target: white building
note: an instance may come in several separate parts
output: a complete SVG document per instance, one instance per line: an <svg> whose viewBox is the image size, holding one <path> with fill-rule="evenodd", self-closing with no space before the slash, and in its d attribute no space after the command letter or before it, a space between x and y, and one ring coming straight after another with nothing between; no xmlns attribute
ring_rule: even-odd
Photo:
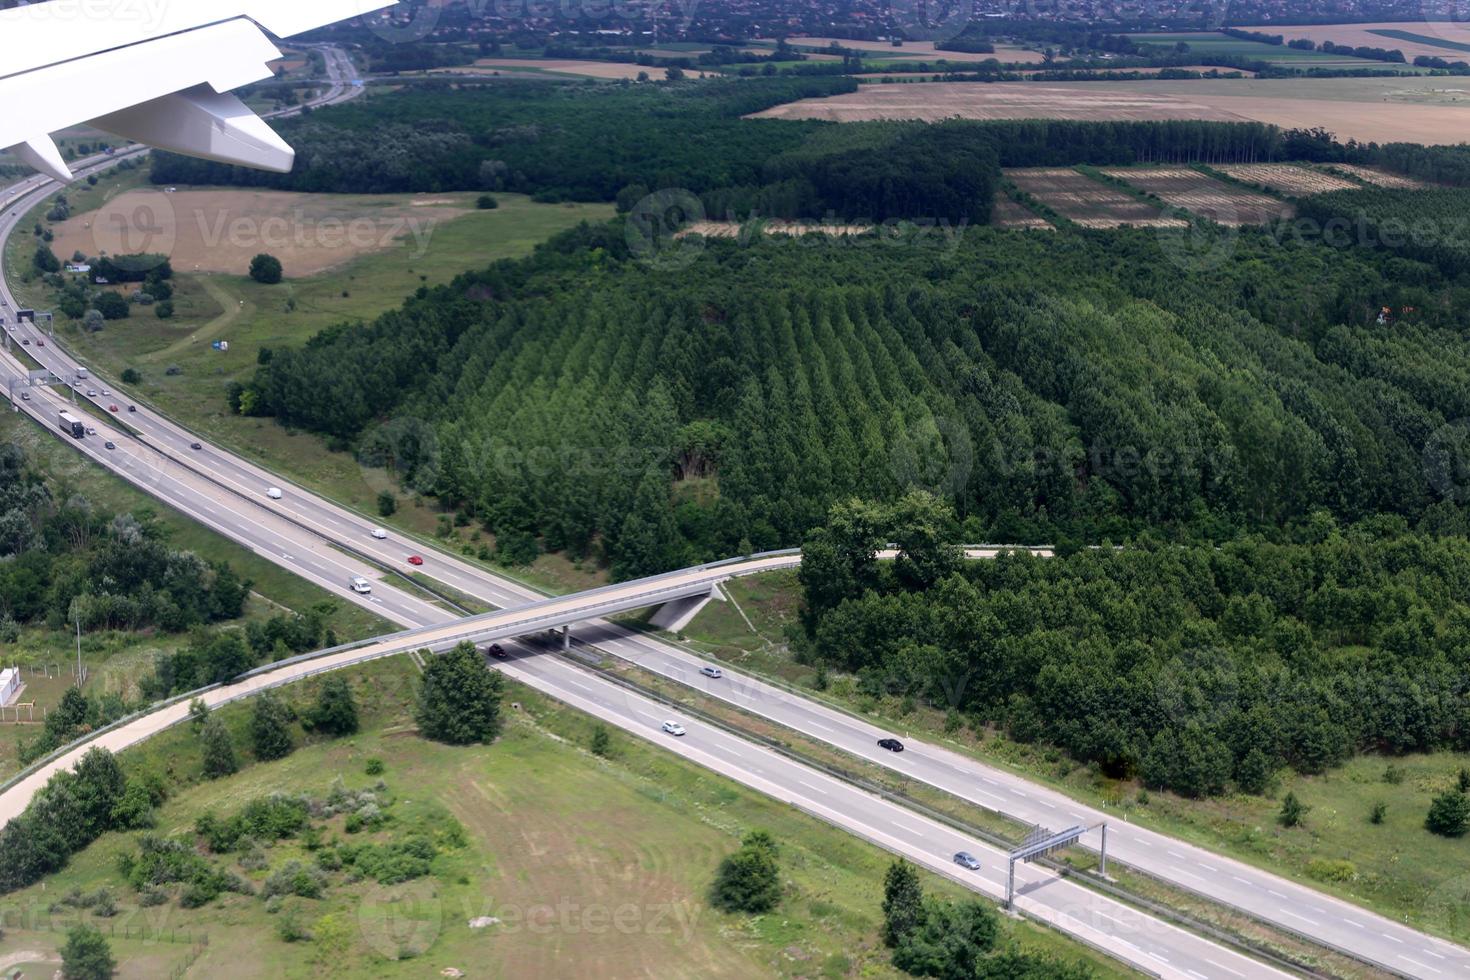
<svg viewBox="0 0 1470 980"><path fill-rule="evenodd" d="M0 705L8 705L16 696L19 692L21 687L21 678L18 668L13 667L0 670Z"/></svg>

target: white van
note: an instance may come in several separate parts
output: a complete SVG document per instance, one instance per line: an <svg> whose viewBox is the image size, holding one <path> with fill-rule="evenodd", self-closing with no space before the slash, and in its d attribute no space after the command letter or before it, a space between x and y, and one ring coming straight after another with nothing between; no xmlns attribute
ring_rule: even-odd
<svg viewBox="0 0 1470 980"><path fill-rule="evenodd" d="M274 487L269 487L266 492L268 497L274 500L278 500L282 499L283 494L280 488Z"/></svg>
<svg viewBox="0 0 1470 980"><path fill-rule="evenodd" d="M371 592L371 585L368 580L360 576L355 576L350 579L351 588L354 592L360 594L367 594Z"/></svg>

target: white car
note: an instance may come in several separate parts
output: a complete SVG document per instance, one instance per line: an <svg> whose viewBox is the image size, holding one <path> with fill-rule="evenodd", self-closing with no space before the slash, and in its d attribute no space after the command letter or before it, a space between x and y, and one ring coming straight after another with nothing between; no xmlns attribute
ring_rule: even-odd
<svg viewBox="0 0 1470 980"><path fill-rule="evenodd" d="M283 496L283 492L278 487L269 487L266 492L269 498L275 500L280 500Z"/></svg>
<svg viewBox="0 0 1470 980"><path fill-rule="evenodd" d="M682 736L686 734L685 728L675 721L669 720L662 723L662 730L666 733L676 736Z"/></svg>
<svg viewBox="0 0 1470 980"><path fill-rule="evenodd" d="M97 397L97 390L88 388L86 393L88 397Z"/></svg>
<svg viewBox="0 0 1470 980"><path fill-rule="evenodd" d="M387 532L381 528L376 527L371 530L371 535L374 539L381 540L385 540L387 537Z"/></svg>
<svg viewBox="0 0 1470 980"><path fill-rule="evenodd" d="M350 586L355 593L362 594L369 594L371 591L371 585L368 580L360 576L355 576L350 579Z"/></svg>

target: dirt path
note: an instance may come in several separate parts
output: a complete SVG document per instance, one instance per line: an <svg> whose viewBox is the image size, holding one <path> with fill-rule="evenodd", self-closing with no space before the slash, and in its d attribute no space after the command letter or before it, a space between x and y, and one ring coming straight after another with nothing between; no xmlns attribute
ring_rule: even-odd
<svg viewBox="0 0 1470 980"><path fill-rule="evenodd" d="M254 311L253 305L227 290L213 277L203 275L196 277L200 284L219 305L222 311L220 315L211 320L189 336L174 343L165 348L144 355L143 359L152 362L169 359L201 342L209 342L244 313Z"/></svg>
<svg viewBox="0 0 1470 980"><path fill-rule="evenodd" d="M5 971L24 963L49 962L60 962L43 951L25 950L20 950L9 954L0 955L0 971Z"/></svg>

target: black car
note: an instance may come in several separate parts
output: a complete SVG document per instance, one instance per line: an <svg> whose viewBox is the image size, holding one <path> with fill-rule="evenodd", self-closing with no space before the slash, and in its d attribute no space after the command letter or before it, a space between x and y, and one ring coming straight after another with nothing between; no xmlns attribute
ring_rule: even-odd
<svg viewBox="0 0 1470 980"><path fill-rule="evenodd" d="M503 647L497 643L492 643L489 647L487 652L492 656L503 659L508 656Z"/></svg>
<svg viewBox="0 0 1470 980"><path fill-rule="evenodd" d="M117 447L115 445L112 441L108 441L104 443L107 450L113 450Z"/></svg>
<svg viewBox="0 0 1470 980"><path fill-rule="evenodd" d="M197 442L192 442L190 448L193 450L202 450L203 447L201 443Z"/></svg>
<svg viewBox="0 0 1470 980"><path fill-rule="evenodd" d="M892 752L902 752L904 749L903 743L898 740L893 738L884 738L877 742L878 746Z"/></svg>

